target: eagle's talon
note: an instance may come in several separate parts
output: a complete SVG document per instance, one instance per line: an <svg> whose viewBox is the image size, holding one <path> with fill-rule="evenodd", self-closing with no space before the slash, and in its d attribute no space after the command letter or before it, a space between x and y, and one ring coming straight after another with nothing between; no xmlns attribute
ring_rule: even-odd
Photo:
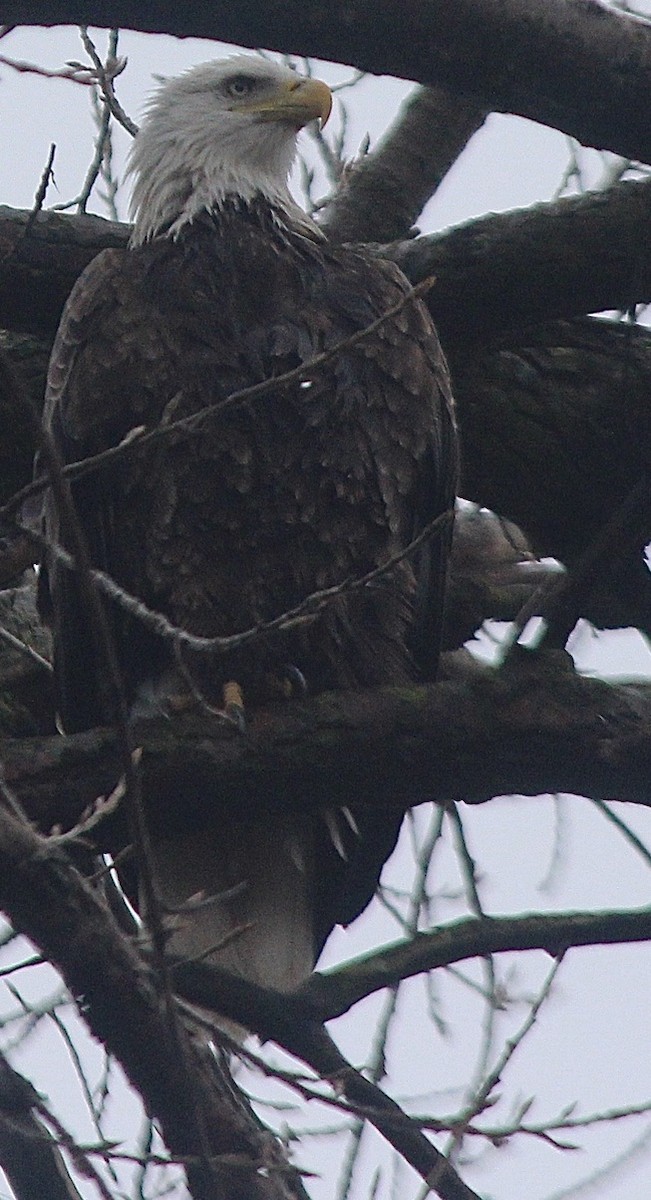
<svg viewBox="0 0 651 1200"><path fill-rule="evenodd" d="M288 699L306 697L308 693L308 684L301 670L295 665L291 663L287 663L282 666L279 677L285 693Z"/></svg>
<svg viewBox="0 0 651 1200"><path fill-rule="evenodd" d="M229 680L224 684L223 691L223 716L237 727L240 733L245 733L247 728L245 707L242 689L238 682L234 680Z"/></svg>

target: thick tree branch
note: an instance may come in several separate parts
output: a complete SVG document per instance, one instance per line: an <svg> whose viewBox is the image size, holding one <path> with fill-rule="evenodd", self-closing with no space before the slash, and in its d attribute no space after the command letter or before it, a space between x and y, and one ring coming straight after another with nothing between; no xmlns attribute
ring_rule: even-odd
<svg viewBox="0 0 651 1200"><path fill-rule="evenodd" d="M593 192L469 222L450 231L378 248L380 253L397 261L413 283L435 274L437 282L426 300L445 343L525 326L531 322L613 308L624 308L651 300L651 180L624 182L605 191ZM0 325L8 329L53 335L64 303L80 271L105 246L126 246L130 227L96 217L40 212L28 236L23 236L29 213L0 207Z"/></svg>
<svg viewBox="0 0 651 1200"><path fill-rule="evenodd" d="M321 225L329 235L338 240L388 243L406 237L423 208L472 136L480 127L488 114L480 105L442 87L420 88L405 102L396 119L374 151L350 166L319 219Z"/></svg>
<svg viewBox="0 0 651 1200"><path fill-rule="evenodd" d="M91 1030L119 1060L151 1113L159 1119L168 1148L175 1155L192 1157L187 1169L192 1195L198 1200L281 1200L274 1172L266 1180L257 1174L257 1167L274 1161L269 1156L270 1136L250 1126L239 1107L229 1106L215 1090L214 1069L178 1028L169 1024L154 979L137 952L120 932L108 910L55 845L49 844L0 804L0 905L16 930L30 937L48 960L58 966L72 995L83 1000L83 1011ZM216 1156L210 1166L205 1156Z"/></svg>
<svg viewBox="0 0 651 1200"><path fill-rule="evenodd" d="M40 212L26 233L30 212L0 206L0 323L3 328L54 336L63 306L76 280L88 263L105 247L126 246L131 227L84 214L75 216L52 212Z"/></svg>
<svg viewBox="0 0 651 1200"><path fill-rule="evenodd" d="M8 0L2 14L8 24L93 24L218 39L252 47L258 46L349 63L371 72L397 75L426 84L443 84L465 93L486 107L519 114L558 128L589 145L611 149L633 159L651 161L651 135L647 118L648 96L651 84L651 30L647 25L603 6L596 0L454 0L427 0L409 7L399 0L335 0L326 8L293 0L275 0L266 4L204 0L180 7L161 0L143 5L130 0L79 2L72 0L50 0L47 7L32 0Z"/></svg>
<svg viewBox="0 0 651 1200"><path fill-rule="evenodd" d="M552 318L576 316L608 309L626 309L651 300L651 180L621 183L603 192L592 192L468 222L443 233L428 235L391 247L391 255L412 282L435 274L436 282L427 302L446 346L473 337L483 338Z"/></svg>
<svg viewBox="0 0 651 1200"><path fill-rule="evenodd" d="M648 804L651 755L651 685L616 685L575 675L564 653L551 653L540 658L522 651L507 670L498 672L474 666L470 674L419 689L330 694L260 712L245 738L225 730L215 718L190 716L154 723L136 734L143 749L143 795L155 797L152 813L160 835L221 823L225 809L242 816L305 806L350 805L406 808L431 798L440 802L461 797L468 803L481 803L497 795L562 792ZM5 739L2 750L6 776L32 820L44 829L75 824L84 808L115 785L118 769L114 736L107 729L61 738ZM100 846L114 851L124 844L126 833L115 815L92 833Z"/></svg>

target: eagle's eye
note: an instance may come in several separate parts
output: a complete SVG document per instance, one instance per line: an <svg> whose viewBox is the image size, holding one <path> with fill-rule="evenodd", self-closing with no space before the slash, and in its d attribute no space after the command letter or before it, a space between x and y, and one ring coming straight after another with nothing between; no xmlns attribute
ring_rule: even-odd
<svg viewBox="0 0 651 1200"><path fill-rule="evenodd" d="M250 77L245 75L237 75L227 83L227 90L230 95L236 98L243 98L249 95L256 88L256 81Z"/></svg>

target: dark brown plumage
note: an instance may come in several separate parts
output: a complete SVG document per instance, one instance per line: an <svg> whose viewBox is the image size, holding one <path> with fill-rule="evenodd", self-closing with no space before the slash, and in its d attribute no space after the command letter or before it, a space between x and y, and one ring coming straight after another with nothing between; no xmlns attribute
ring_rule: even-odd
<svg viewBox="0 0 651 1200"><path fill-rule="evenodd" d="M131 593L187 631L208 636L231 634L276 617L314 591L363 575L403 548L438 514L451 510L455 485L455 439L447 370L425 307L411 299L396 315L299 384L277 387L253 401L232 405L191 432L175 431L75 483L75 500L92 561ZM87 269L70 296L52 355L45 419L65 462L82 459L120 441L132 428L180 419L249 385L280 375L366 326L398 302L408 286L398 270L353 248L333 246L262 195L245 203L233 197L191 219L174 238L161 236L125 251L104 251ZM183 656L205 699L219 706L223 682L236 678L250 707L266 700L269 676L279 676L288 663L302 671L310 691L408 682L436 669L450 525L362 592L340 594L318 617L298 629L273 634L227 656ZM358 814L354 823L339 819L345 860L320 818L248 830L246 839L225 813L220 872L197 867L195 839L185 872L176 843L160 847L159 868L165 877L174 858L177 877L166 890L175 902L201 887L215 891L241 880L247 855L261 862L260 888L273 889L281 874L293 904L299 890L312 911L307 959L315 957L334 923L350 921L367 903L399 830L396 815ZM69 731L107 720L102 670L75 575L50 559L43 574L42 596L53 627L56 678L62 722ZM169 646L113 605L109 612L128 698L134 704L179 684ZM303 960L258 977L290 987L307 969ZM71 544L50 496L45 505L48 538ZM253 975L248 948L241 941L227 964ZM218 940L213 912L211 929L196 933L191 950ZM266 844L283 843L284 866L273 865ZM250 920L255 887L250 881L241 919Z"/></svg>

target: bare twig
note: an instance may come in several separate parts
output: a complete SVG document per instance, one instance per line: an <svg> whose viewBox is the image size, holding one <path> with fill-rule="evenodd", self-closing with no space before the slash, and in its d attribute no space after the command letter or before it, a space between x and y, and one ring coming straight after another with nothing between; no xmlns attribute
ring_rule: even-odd
<svg viewBox="0 0 651 1200"><path fill-rule="evenodd" d="M172 1037L180 1054L184 1054L184 1044L172 990L170 970L166 958L167 935L165 931L149 831L143 811L138 761L133 752L127 706L114 642L90 563L85 539L71 493L69 481L62 474L60 460L51 435L44 430L41 435L41 450L62 520L66 525L72 540L82 596L89 615L108 688L105 697L109 707L108 715L116 727L125 786L125 803L129 821L131 838L136 850L140 883L144 900L144 918L151 934L155 964L160 982L163 1004ZM206 1170L212 1171L207 1153L209 1142L205 1128L206 1115L200 1110L195 1091L191 1089L188 1100L195 1110L197 1127L206 1150Z"/></svg>
<svg viewBox="0 0 651 1200"><path fill-rule="evenodd" d="M427 876L434 848L441 835L445 809L435 807L432 811L427 831L417 852L416 861L416 874L409 901L408 912L402 924L406 937L413 937L418 930L420 914L427 898ZM384 1076L386 1047L390 1029L396 1013L400 982L395 982L389 989L375 1032L374 1042L366 1069L368 1075L375 1084ZM342 1171L337 1193L340 1200L347 1200L352 1186L353 1174L360 1150L365 1125L362 1121L356 1121L350 1132L350 1142Z"/></svg>
<svg viewBox="0 0 651 1200"><path fill-rule="evenodd" d="M51 675L53 668L50 662L25 642L18 638L3 626L0 625L0 638L18 652L26 657L44 671Z"/></svg>
<svg viewBox="0 0 651 1200"><path fill-rule="evenodd" d="M106 64L102 62L90 37L86 26L80 26L80 34L84 47L93 64L93 69L92 77L99 86L106 104L114 118L134 137L138 131L138 127L126 113L117 100L113 84L114 79L124 70L127 60L114 57L108 57ZM111 31L117 47L117 30Z"/></svg>
<svg viewBox="0 0 651 1200"><path fill-rule="evenodd" d="M607 802L594 797L592 802L596 807L606 818L625 838L629 843L644 860L648 866L651 866L651 852L644 842L637 835L624 820L615 813Z"/></svg>
<svg viewBox="0 0 651 1200"><path fill-rule="evenodd" d="M549 996L562 960L562 954L554 963L545 980L535 1001L532 1005L525 1021L515 1035L507 1040L497 1061L476 1092L459 1122L462 1131L468 1122L484 1109L489 1102L491 1094L498 1083L509 1062L535 1023L541 1008Z"/></svg>
<svg viewBox="0 0 651 1200"><path fill-rule="evenodd" d="M495 966L492 955L488 954L482 957L486 973L486 989L487 1003L484 1007L484 1026L483 1037L478 1060L475 1071L475 1079L469 1084L469 1090L474 1099L469 1102L469 1108L483 1092L483 1087L479 1083L486 1071L492 1048L495 1023L495 1015L498 1008L497 984ZM455 833L465 886L471 909L478 918L483 919L485 915L478 888L475 862L470 852L458 807L454 804L447 807L448 816ZM454 1160L462 1144L464 1130L462 1122L456 1129L446 1151L449 1158Z"/></svg>
<svg viewBox="0 0 651 1200"><path fill-rule="evenodd" d="M56 146L52 142L49 152L47 161L45 166L36 192L33 206L30 212L22 234L23 239L28 237L39 212L41 211L50 182L53 180L53 164L56 151Z"/></svg>
<svg viewBox="0 0 651 1200"><path fill-rule="evenodd" d="M411 556L425 543L435 536L441 534L453 519L454 514L452 509L439 515L427 524L416 538L376 567L362 575L345 579L332 586L312 592L293 608L236 634L224 636L206 637L192 634L173 624L163 613L151 609L136 597L125 591L107 573L88 566L88 577L92 584L160 637L178 647L186 647L192 651L213 654L224 654L256 641L272 632L291 630L310 622L339 597L364 589L384 576L400 563ZM28 529L23 529L41 550L46 550L68 569L78 570L77 560L58 544Z"/></svg>
<svg viewBox="0 0 651 1200"><path fill-rule="evenodd" d="M48 69L33 63L18 60L2 55L0 59L0 64L8 67L19 73L29 74L49 79L60 79L73 82L85 86L89 86L91 81L80 76L78 71L74 66L70 66L56 70ZM0 30L0 35L5 36L13 27L2 26Z"/></svg>

